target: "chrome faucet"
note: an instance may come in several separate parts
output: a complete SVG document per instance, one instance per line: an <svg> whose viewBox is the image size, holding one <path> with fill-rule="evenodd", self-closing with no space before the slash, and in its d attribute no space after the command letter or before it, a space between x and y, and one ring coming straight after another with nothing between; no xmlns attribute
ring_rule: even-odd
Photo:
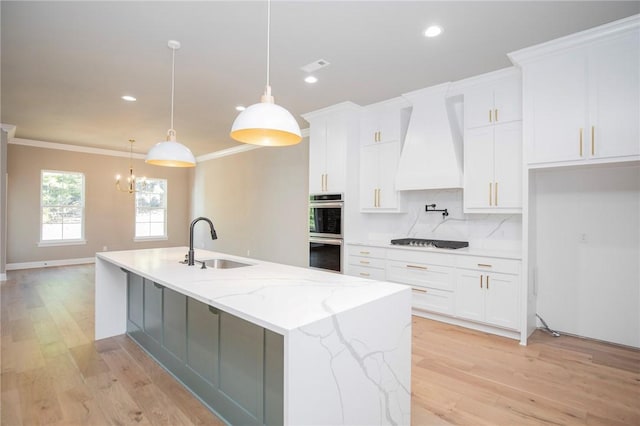
<svg viewBox="0 0 640 426"><path fill-rule="evenodd" d="M193 241L194 226L197 222L202 221L206 221L209 225L211 233L212 240L217 240L217 234L215 230L214 226L210 219L203 217L198 217L192 221L190 225L189 244L189 251L187 256L188 258L188 265L191 266L195 264Z"/></svg>

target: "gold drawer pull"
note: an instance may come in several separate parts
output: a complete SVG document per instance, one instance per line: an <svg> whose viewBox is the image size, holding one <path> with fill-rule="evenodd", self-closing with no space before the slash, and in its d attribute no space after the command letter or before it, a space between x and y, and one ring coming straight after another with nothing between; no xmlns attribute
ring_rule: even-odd
<svg viewBox="0 0 640 426"><path fill-rule="evenodd" d="M486 281L486 287L488 291L489 289L489 277L487 274Z"/></svg>
<svg viewBox="0 0 640 426"><path fill-rule="evenodd" d="M492 120L492 112L490 108L489 113L489 121L491 124Z"/></svg>
<svg viewBox="0 0 640 426"><path fill-rule="evenodd" d="M370 275L369 273L361 272L359 275L366 277L369 277Z"/></svg>
<svg viewBox="0 0 640 426"><path fill-rule="evenodd" d="M580 128L579 135L579 149L580 157L584 156L583 155L583 130L584 129Z"/></svg>
<svg viewBox="0 0 640 426"><path fill-rule="evenodd" d="M482 290L483 286L483 275L480 275L480 287Z"/></svg>
<svg viewBox="0 0 640 426"><path fill-rule="evenodd" d="M423 289L419 289L419 288L412 287L412 291L418 292L421 293L427 293L427 290Z"/></svg>
<svg viewBox="0 0 640 426"><path fill-rule="evenodd" d="M591 155L594 156L595 154L595 126L592 126L591 129Z"/></svg>
<svg viewBox="0 0 640 426"><path fill-rule="evenodd" d="M360 260L360 263L363 264L371 264L369 263L371 262L367 261Z"/></svg>
<svg viewBox="0 0 640 426"><path fill-rule="evenodd" d="M480 267L492 267L492 265L490 264L486 264L478 263L477 266Z"/></svg>
<svg viewBox="0 0 640 426"><path fill-rule="evenodd" d="M423 266L413 265L408 265L410 264L406 265L407 268L418 269L423 270L427 270L428 268Z"/></svg>
<svg viewBox="0 0 640 426"><path fill-rule="evenodd" d="M500 121L498 119L498 109L494 109L494 114L495 120L496 122Z"/></svg>
<svg viewBox="0 0 640 426"><path fill-rule="evenodd" d="M360 251L359 253L363 255L368 255L371 253L368 251Z"/></svg>

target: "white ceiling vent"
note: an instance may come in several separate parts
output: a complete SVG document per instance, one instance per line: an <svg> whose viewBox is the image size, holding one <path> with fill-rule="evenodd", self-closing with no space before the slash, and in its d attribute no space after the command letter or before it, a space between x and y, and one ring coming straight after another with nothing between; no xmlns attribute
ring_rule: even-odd
<svg viewBox="0 0 640 426"><path fill-rule="evenodd" d="M310 73L330 65L331 64L327 61L323 59L319 59L300 68L306 73Z"/></svg>

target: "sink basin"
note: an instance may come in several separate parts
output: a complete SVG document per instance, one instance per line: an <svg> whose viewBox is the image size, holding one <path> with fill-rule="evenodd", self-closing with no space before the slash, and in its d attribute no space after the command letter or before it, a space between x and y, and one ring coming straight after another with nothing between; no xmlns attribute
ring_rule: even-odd
<svg viewBox="0 0 640 426"><path fill-rule="evenodd" d="M214 259L207 259L203 261L197 261L202 262L208 267L216 269L228 269L242 267L251 266L251 264L244 263L222 258L218 258Z"/></svg>

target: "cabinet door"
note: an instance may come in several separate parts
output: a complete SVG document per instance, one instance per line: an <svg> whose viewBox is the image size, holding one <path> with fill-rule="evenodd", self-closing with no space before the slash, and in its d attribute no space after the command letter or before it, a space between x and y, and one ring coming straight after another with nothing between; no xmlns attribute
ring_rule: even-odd
<svg viewBox="0 0 640 426"><path fill-rule="evenodd" d="M640 47L638 30L621 37L593 46L590 53L590 119L589 138L589 155L596 158L619 157L633 155L640 155Z"/></svg>
<svg viewBox="0 0 640 426"><path fill-rule="evenodd" d="M326 146L325 161L326 167L325 188L326 192L344 193L346 189L346 172L347 138L348 140L347 127L348 123L344 117L332 117L327 120L326 135Z"/></svg>
<svg viewBox="0 0 640 426"><path fill-rule="evenodd" d="M163 287L147 279L144 279L144 310L143 314L144 318L144 332L160 344L162 341L162 307Z"/></svg>
<svg viewBox="0 0 640 426"><path fill-rule="evenodd" d="M521 122L514 122L494 127L494 198L493 202L494 206L499 209L512 208L522 208L522 127Z"/></svg>
<svg viewBox="0 0 640 426"><path fill-rule="evenodd" d="M140 329L143 329L143 306L144 282L143 278L135 274L129 272L127 275L128 284L127 293L127 314L128 320Z"/></svg>
<svg viewBox="0 0 640 426"><path fill-rule="evenodd" d="M187 360L186 364L202 378L211 384L217 386L218 382L218 366L219 362L218 353L219 329L219 311L210 307L206 304L191 298L188 299L187 334Z"/></svg>
<svg viewBox="0 0 640 426"><path fill-rule="evenodd" d="M378 160L379 158L377 145L366 145L361 148L360 167L360 209L374 209L376 206L376 195L378 187L378 173L379 167Z"/></svg>
<svg viewBox="0 0 640 426"><path fill-rule="evenodd" d="M360 130L360 137L361 145L363 146L378 143L378 133L379 129L378 122L379 118L376 110L372 109L368 109L362 114Z"/></svg>
<svg viewBox="0 0 640 426"><path fill-rule="evenodd" d="M529 118L535 123L529 136L531 140L528 163L542 163L581 160L587 153L586 139L587 131L587 57L584 49L578 49L532 64L527 70L525 85L532 114Z"/></svg>
<svg viewBox="0 0 640 426"><path fill-rule="evenodd" d="M464 143L464 205L465 209L476 208L488 208L493 205L494 151L494 127L483 127L466 131Z"/></svg>
<svg viewBox="0 0 640 426"><path fill-rule="evenodd" d="M220 390L227 395L259 421L263 421L264 393L264 329L249 322L227 313L221 311L220 316Z"/></svg>
<svg viewBox="0 0 640 426"><path fill-rule="evenodd" d="M396 106L387 106L380 112L379 119L379 142L385 142L396 141L400 142L401 124L400 108Z"/></svg>
<svg viewBox="0 0 640 426"><path fill-rule="evenodd" d="M493 88L488 85L480 85L466 90L464 94L464 124L465 128L473 128L490 125L494 123L493 112L494 107L493 92Z"/></svg>
<svg viewBox="0 0 640 426"><path fill-rule="evenodd" d="M494 101L494 124L499 124L522 120L522 81L520 75L501 80L495 84L493 93Z"/></svg>
<svg viewBox="0 0 640 426"><path fill-rule="evenodd" d="M395 188L395 180L400 154L400 141L381 143L378 146L378 177L379 199L379 208L394 209L398 209L398 193Z"/></svg>
<svg viewBox="0 0 640 426"><path fill-rule="evenodd" d="M485 319L487 323L506 328L515 329L519 329L518 324L519 310L518 285L518 281L516 277L512 275L495 273L486 274L485 289Z"/></svg>
<svg viewBox="0 0 640 426"><path fill-rule="evenodd" d="M471 320L480 321L484 321L484 315L485 279L486 275L480 274L479 272L470 270L458 270L456 295L455 304L455 310L456 316Z"/></svg>
<svg viewBox="0 0 640 426"><path fill-rule="evenodd" d="M324 120L314 120L310 125L309 148L309 193L319 193L323 192L324 175L326 172L326 124Z"/></svg>
<svg viewBox="0 0 640 426"><path fill-rule="evenodd" d="M187 343L186 338L187 323L186 306L186 296L168 288L164 288L163 293L163 346L173 355L181 361L186 361L186 347Z"/></svg>

